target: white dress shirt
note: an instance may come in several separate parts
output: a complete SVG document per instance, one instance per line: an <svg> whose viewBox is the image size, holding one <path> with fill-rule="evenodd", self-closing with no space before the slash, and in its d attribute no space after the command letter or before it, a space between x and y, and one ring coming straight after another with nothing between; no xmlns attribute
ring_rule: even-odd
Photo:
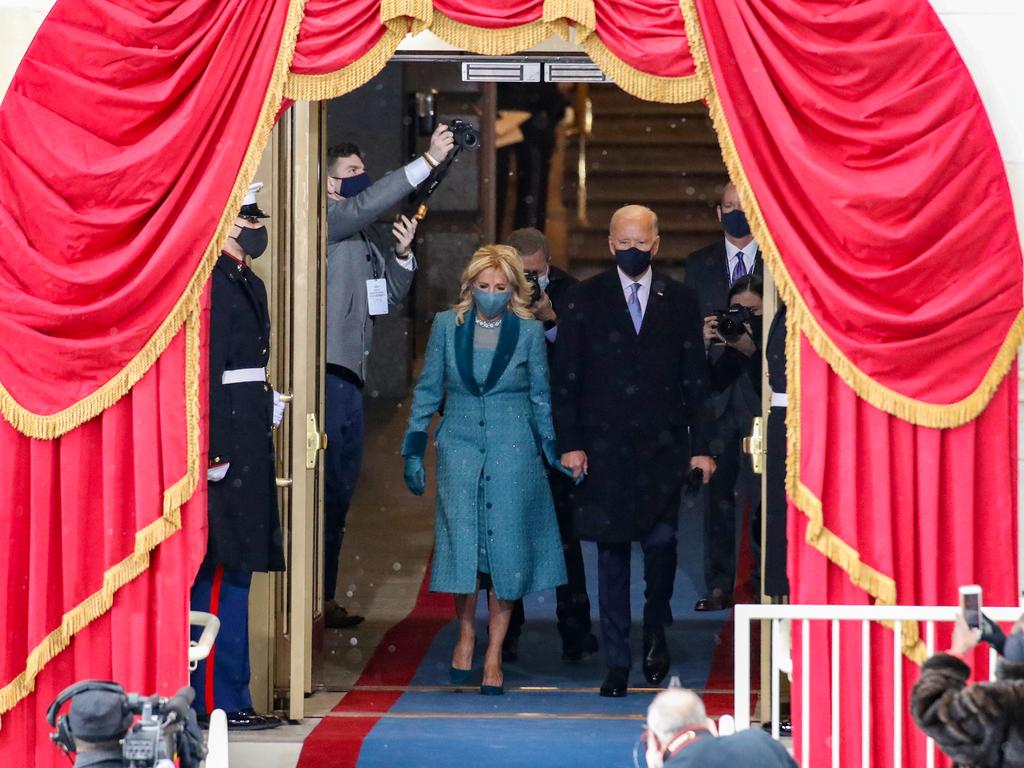
<svg viewBox="0 0 1024 768"><path fill-rule="evenodd" d="M727 258L728 277L731 283L732 276L737 264L738 259L742 258L746 271L746 275L752 274L758 249L758 244L754 239L741 250L726 238L725 242Z"/></svg>
<svg viewBox="0 0 1024 768"><path fill-rule="evenodd" d="M653 271L650 267L641 277L633 278L625 274L621 268L617 268L618 274L628 306L629 299L632 294L632 290L631 286L635 283L639 283L641 287L637 291L637 296L641 310L641 318L645 315L651 287Z"/></svg>

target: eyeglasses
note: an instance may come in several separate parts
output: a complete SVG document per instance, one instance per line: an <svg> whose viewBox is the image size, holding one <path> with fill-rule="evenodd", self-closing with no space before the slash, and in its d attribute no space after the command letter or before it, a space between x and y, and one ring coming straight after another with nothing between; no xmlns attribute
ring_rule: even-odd
<svg viewBox="0 0 1024 768"><path fill-rule="evenodd" d="M254 216L242 216L238 218L240 218L244 221L250 224L259 224L259 218Z"/></svg>

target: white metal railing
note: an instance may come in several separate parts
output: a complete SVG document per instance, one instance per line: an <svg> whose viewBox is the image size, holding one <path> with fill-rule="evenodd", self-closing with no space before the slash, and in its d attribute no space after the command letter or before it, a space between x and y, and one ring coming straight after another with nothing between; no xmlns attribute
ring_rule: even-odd
<svg viewBox="0 0 1024 768"><path fill-rule="evenodd" d="M862 768L870 767L870 685L871 655L870 623L880 621L891 622L893 627L892 655L894 660L893 711L893 747L895 768L902 767L902 726L904 714L902 664L903 621L925 622L925 642L929 656L934 652L936 622L954 622L960 608L953 606L924 607L918 606L790 605L737 604L734 609L735 639L734 683L735 689L735 722L737 731L750 727L750 642L752 621L771 621L771 736L779 740L779 676L782 663L782 633L787 623L800 624L802 669L801 682L800 745L792 745L802 768L809 768L810 705L809 644L811 621L829 622L831 626L831 722L832 768L839 768L840 644L840 622L860 621L862 629L861 654L862 685L861 706ZM1022 615L1022 607L984 607L985 616L999 623L1016 621ZM935 768L935 744L928 739L927 768ZM990 649L990 677L995 675L996 652Z"/></svg>

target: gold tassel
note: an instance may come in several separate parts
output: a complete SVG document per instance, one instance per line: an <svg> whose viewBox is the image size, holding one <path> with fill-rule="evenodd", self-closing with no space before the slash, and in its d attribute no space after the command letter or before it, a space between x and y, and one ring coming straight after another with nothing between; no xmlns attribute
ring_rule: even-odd
<svg viewBox="0 0 1024 768"><path fill-rule="evenodd" d="M581 43L591 60L612 79L617 86L631 95L649 101L678 104L698 101L704 98L703 84L697 76L669 77L658 76L643 72L624 62L608 49L595 33L584 38Z"/></svg>
<svg viewBox="0 0 1024 768"><path fill-rule="evenodd" d="M48 634L27 656L24 670L0 690L0 714L10 711L18 702L33 691L37 676L50 661L69 646L74 635L112 608L117 591L148 569L152 552L164 541L181 528L181 508L194 494L200 478L200 429L199 390L201 306L198 299L192 307L184 328L186 349L184 398L186 426L186 474L163 493L162 516L136 533L133 552L104 573L102 587L63 615L60 626Z"/></svg>

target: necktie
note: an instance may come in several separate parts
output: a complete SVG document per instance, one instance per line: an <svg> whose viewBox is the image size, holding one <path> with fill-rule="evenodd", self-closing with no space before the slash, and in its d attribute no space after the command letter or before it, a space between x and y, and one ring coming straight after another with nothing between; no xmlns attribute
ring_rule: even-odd
<svg viewBox="0 0 1024 768"><path fill-rule="evenodd" d="M735 283L742 278L746 276L747 272L745 265L743 252L740 250L737 254L737 262L732 272L731 283Z"/></svg>
<svg viewBox="0 0 1024 768"><path fill-rule="evenodd" d="M640 332L642 321L642 312L638 296L638 292L642 284L634 282L629 286L632 292L628 299L627 304L634 327L637 334Z"/></svg>

